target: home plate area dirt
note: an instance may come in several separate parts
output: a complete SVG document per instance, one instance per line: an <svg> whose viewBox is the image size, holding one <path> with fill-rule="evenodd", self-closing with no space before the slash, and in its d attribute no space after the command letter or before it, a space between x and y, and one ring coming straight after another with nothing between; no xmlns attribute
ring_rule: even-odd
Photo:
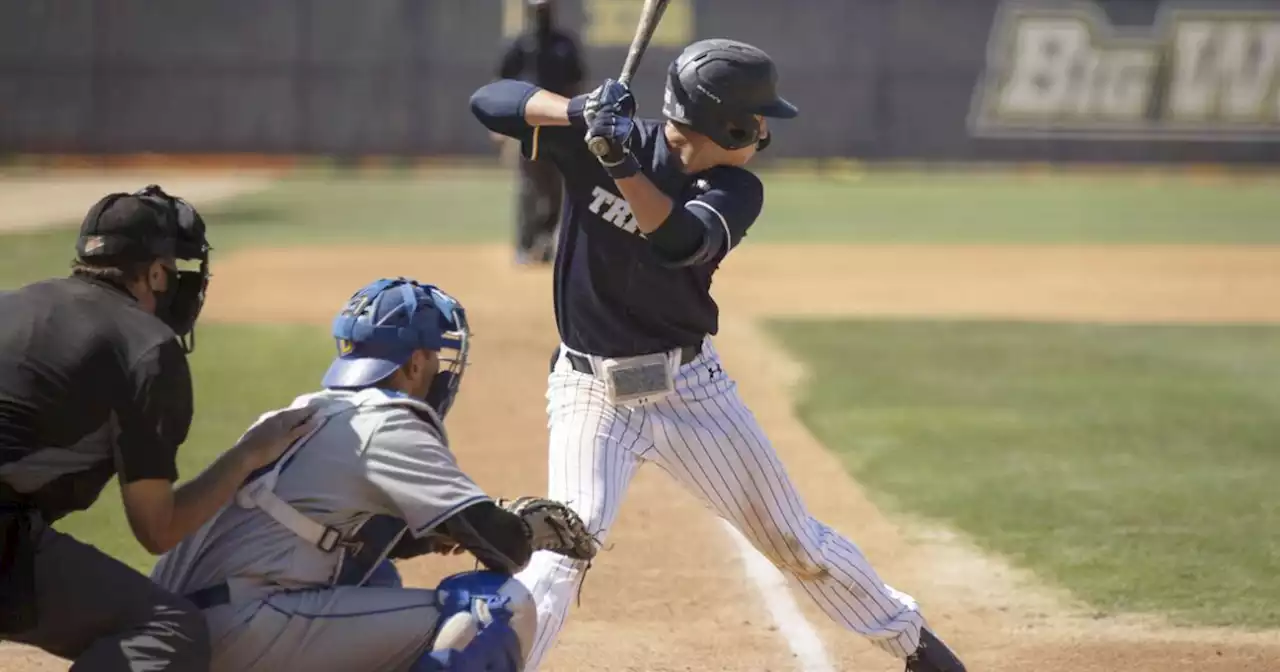
<svg viewBox="0 0 1280 672"><path fill-rule="evenodd" d="M791 392L803 374L755 325L760 317L780 315L942 316L1121 322L1280 322L1280 247L1101 247L781 246L747 245L734 253L717 275L714 290L724 316L716 346L815 515L856 541L887 582L915 596L936 630L952 643L974 672L1280 670L1280 633L1170 627L1153 616L1095 618L1088 608L931 523L881 514L840 466L791 414ZM441 285L464 301L475 331L471 368L448 426L462 466L494 495L507 496L545 491L545 379L549 357L557 342L551 311L550 271L513 266L505 246L403 247L388 248L252 249L218 261L205 321L314 323L320 331L354 289L379 276L406 275ZM578 605L544 669L560 671L612 670L801 670L815 667L793 656L755 584L744 573L742 559L716 517L656 469L643 468L632 487L607 548L591 569ZM801 595L800 611L825 645L828 670L883 672L902 670L902 665L831 622ZM463 559L435 557L402 564L406 582L428 586L444 575L474 567ZM0 660L3 670L66 669L32 653L10 649Z"/></svg>

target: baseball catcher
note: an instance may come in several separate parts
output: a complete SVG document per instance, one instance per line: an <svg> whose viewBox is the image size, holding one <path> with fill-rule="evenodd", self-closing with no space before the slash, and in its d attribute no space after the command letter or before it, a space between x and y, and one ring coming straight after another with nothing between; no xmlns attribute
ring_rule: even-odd
<svg viewBox="0 0 1280 672"><path fill-rule="evenodd" d="M298 397L289 408L313 408L314 428L293 444L278 460L255 473L216 518L159 560L151 578L188 599L204 612L213 644L212 670L269 670L520 670L531 646L537 616L527 590L511 578L539 549L589 563L598 549L579 517L563 504L538 497L493 500L458 468L442 423L459 389L467 363L469 331L463 306L439 288L403 278L377 280L354 294L332 322L338 355L323 378L323 390ZM404 588L391 561L429 553L472 553L486 569L451 576L434 589ZM263 414L262 423L282 411Z"/></svg>

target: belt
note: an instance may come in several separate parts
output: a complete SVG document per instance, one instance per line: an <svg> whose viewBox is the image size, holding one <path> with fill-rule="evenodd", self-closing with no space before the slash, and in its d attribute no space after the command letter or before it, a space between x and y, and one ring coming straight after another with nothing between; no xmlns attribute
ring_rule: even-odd
<svg viewBox="0 0 1280 672"><path fill-rule="evenodd" d="M564 352L565 357L570 363L572 368L578 372L590 375L596 375L590 357L571 352ZM681 358L680 363L682 366L690 363L701 353L701 345L695 346L685 346L680 349ZM557 350L552 359L552 369L554 369L555 362L558 357L559 350Z"/></svg>
<svg viewBox="0 0 1280 672"><path fill-rule="evenodd" d="M204 610L230 603L230 597L229 586L225 581L193 592L184 596L184 597L200 610Z"/></svg>

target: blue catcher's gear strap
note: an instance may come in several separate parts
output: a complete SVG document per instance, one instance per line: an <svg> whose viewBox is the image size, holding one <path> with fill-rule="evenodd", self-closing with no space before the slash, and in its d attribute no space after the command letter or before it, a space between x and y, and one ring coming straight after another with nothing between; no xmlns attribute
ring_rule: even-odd
<svg viewBox="0 0 1280 672"><path fill-rule="evenodd" d="M403 521L386 515L375 515L363 521L347 536L337 528L321 524L279 497L274 491L280 474L296 454L335 416L360 409L393 406L407 407L434 425L439 432L442 443L447 446L448 438L435 411L424 402L399 393L379 388L367 388L349 399L331 402L318 408L315 415L320 420L312 431L299 439L267 470L261 471L238 491L234 500L237 506L248 509L258 508L293 533L326 553L343 551L332 585L362 585L409 528ZM305 395L296 399L292 407L311 405L318 395ZM271 415L265 413L259 422Z"/></svg>

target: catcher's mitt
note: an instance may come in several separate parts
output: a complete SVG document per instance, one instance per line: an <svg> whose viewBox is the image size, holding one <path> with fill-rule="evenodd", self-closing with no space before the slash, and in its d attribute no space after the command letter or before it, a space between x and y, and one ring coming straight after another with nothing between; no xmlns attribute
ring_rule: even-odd
<svg viewBox="0 0 1280 672"><path fill-rule="evenodd" d="M584 523L578 514L563 503L541 497L525 496L510 500L502 499L497 502L500 507L520 517L524 523L533 549L551 551L576 560L589 561L594 558L599 548L599 544L592 534L587 531Z"/></svg>

